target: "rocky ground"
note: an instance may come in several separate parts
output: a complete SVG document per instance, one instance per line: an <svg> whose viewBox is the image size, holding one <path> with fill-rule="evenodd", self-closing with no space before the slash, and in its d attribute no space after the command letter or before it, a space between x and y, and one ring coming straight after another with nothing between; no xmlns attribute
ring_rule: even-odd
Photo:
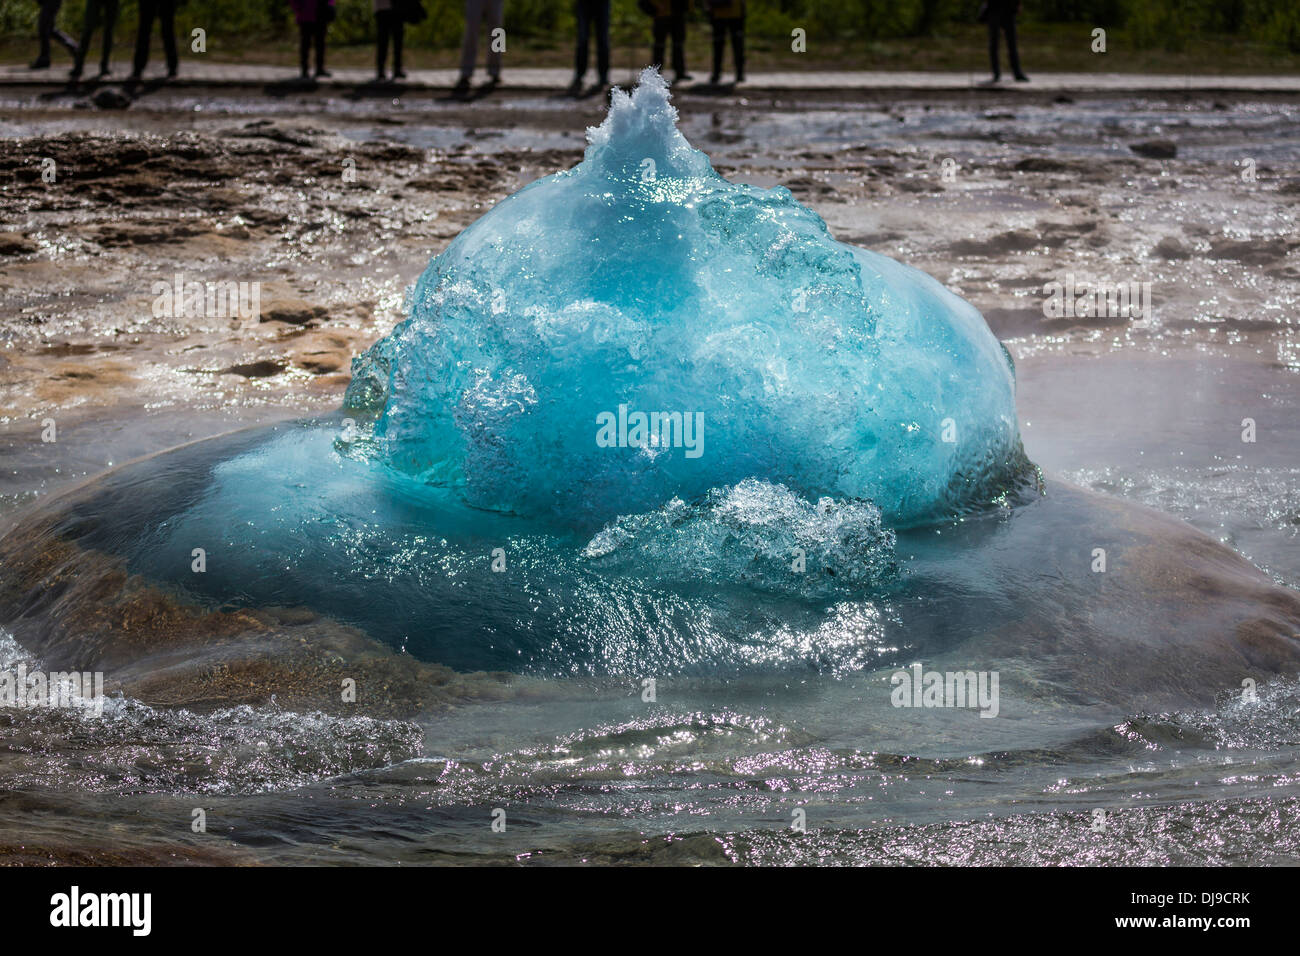
<svg viewBox="0 0 1300 956"><path fill-rule="evenodd" d="M191 91L120 112L53 107L40 100L11 102L0 136L0 421L8 428L53 416L69 421L114 408L253 414L333 408L347 380L350 359L402 316L404 292L436 252L488 206L533 179L571 166L580 159L583 128L601 116L598 101L568 103L545 97L469 105L290 101L254 95L212 103ZM733 179L785 187L823 214L837 236L919 265L973 300L1002 339L1127 324L1101 319L1046 321L1041 310L1041 285L1070 271L1100 280L1152 280L1165 330L1230 335L1285 326L1297 278L1295 214L1300 178L1269 149L1293 145L1291 108L1266 101L1057 104L1047 99L1009 104L991 94L877 97L857 105L847 93L797 102L732 98L683 99L684 131ZM170 285L183 282L260 283L259 316L159 314L156 284ZM1225 147L1225 139L1262 134L1253 149ZM1237 175L1247 157L1254 180Z"/></svg>

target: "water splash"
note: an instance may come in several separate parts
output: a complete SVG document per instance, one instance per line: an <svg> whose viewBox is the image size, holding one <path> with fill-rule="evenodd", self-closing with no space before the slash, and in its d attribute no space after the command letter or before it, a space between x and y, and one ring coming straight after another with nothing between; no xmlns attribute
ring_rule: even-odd
<svg viewBox="0 0 1300 956"><path fill-rule="evenodd" d="M598 533L585 547L583 556L603 569L689 581L727 582L780 593L798 592L823 597L869 590L888 582L896 571L894 532L882 526L879 510L867 502L840 502L824 497L814 505L783 487L747 478L732 488L712 490L702 501L690 505L677 498L652 513L622 517Z"/></svg>
<svg viewBox="0 0 1300 956"><path fill-rule="evenodd" d="M680 134L664 81L649 69L632 95L617 90L606 122L590 132L585 159L578 167L532 184L493 208L432 261L415 289L411 317L356 361L346 405L378 416L359 451L430 483L455 489L474 507L533 516L552 515L578 526L592 526L756 478L809 498L870 499L893 525L922 523L985 504L1026 473L1014 409L1014 374L1007 356L975 309L917 270L833 240L820 217L794 200L789 191L728 183ZM701 448L681 441L683 421L702 425ZM600 441L599 424L617 417L619 441ZM636 413L651 417L638 434Z"/></svg>

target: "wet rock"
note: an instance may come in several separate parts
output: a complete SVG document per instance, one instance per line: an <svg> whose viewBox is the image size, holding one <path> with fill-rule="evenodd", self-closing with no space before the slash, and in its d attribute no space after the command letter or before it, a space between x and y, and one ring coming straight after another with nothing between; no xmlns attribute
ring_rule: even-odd
<svg viewBox="0 0 1300 956"><path fill-rule="evenodd" d="M1232 260L1255 265L1270 263L1286 256L1289 246L1286 240L1278 237L1267 239L1252 239L1244 240L1220 239L1211 243L1210 258L1223 260Z"/></svg>
<svg viewBox="0 0 1300 956"><path fill-rule="evenodd" d="M109 224L99 228L93 237L102 246L115 246L148 245L189 239L204 231L201 224L190 222L176 222L172 220L160 219Z"/></svg>
<svg viewBox="0 0 1300 956"><path fill-rule="evenodd" d="M1038 247L1043 244L1042 236L1023 230L1002 233L987 239L976 239L970 238L957 240L949 244L948 251L958 256L989 256L1007 253L1024 252Z"/></svg>
<svg viewBox="0 0 1300 956"><path fill-rule="evenodd" d="M281 322L292 325L304 325L314 320L323 318L329 313L324 306L310 304L304 300L290 299L276 302L263 311L261 321L266 322L270 321Z"/></svg>
<svg viewBox="0 0 1300 956"><path fill-rule="evenodd" d="M406 188L424 191L437 191L452 192L460 189L462 184L457 177L449 175L416 178L407 181Z"/></svg>
<svg viewBox="0 0 1300 956"><path fill-rule="evenodd" d="M285 364L274 360L260 360L255 362L233 365L223 370L221 374L234 374L249 378L261 378L270 377L280 373L286 368Z"/></svg>
<svg viewBox="0 0 1300 956"><path fill-rule="evenodd" d="M358 147L358 151L367 158L385 162L418 162L424 158L424 151L418 148L404 144L386 141L380 142L364 142Z"/></svg>
<svg viewBox="0 0 1300 956"><path fill-rule="evenodd" d="M0 233L0 255L24 255L38 251L36 243L17 233Z"/></svg>
<svg viewBox="0 0 1300 956"><path fill-rule="evenodd" d="M1041 244L1051 248L1055 248L1078 240L1097 232L1098 226L1097 221L1055 222L1039 221L1035 227L1041 239Z"/></svg>
<svg viewBox="0 0 1300 956"><path fill-rule="evenodd" d="M257 120L236 129L225 131L224 135L237 138L256 139L263 139L286 145L309 148L315 146L318 139L325 134L323 130L314 127L283 124L265 120Z"/></svg>
<svg viewBox="0 0 1300 956"><path fill-rule="evenodd" d="M785 184L792 193L799 195L824 197L832 195L836 192L833 186L808 176L788 179Z"/></svg>
<svg viewBox="0 0 1300 956"><path fill-rule="evenodd" d="M1013 169L1020 172L1031 172L1054 173L1071 171L1072 165L1068 162L1062 160L1045 157L1034 156L1025 158L1014 164Z"/></svg>
<svg viewBox="0 0 1300 956"><path fill-rule="evenodd" d="M295 357L295 364L311 373L319 375L337 372L349 364L351 358L350 354L340 350L316 350L307 352L298 353Z"/></svg>
<svg viewBox="0 0 1300 956"><path fill-rule="evenodd" d="M1152 252L1154 256L1168 260L1183 260L1191 257L1192 251L1178 238L1174 236L1166 236L1157 243Z"/></svg>
<svg viewBox="0 0 1300 956"><path fill-rule="evenodd" d="M107 110L118 110L128 108L132 102L131 97L119 89L111 88L105 88L96 92L92 98L92 102L97 108Z"/></svg>
<svg viewBox="0 0 1300 956"><path fill-rule="evenodd" d="M937 183L922 179L913 179L909 178L898 181L895 185L902 191L915 194L922 193L942 192L942 187ZM792 191L797 191L792 188Z"/></svg>
<svg viewBox="0 0 1300 956"><path fill-rule="evenodd" d="M1133 144L1129 147L1132 152L1141 157L1152 159L1171 159L1177 156L1177 148L1175 142L1168 140L1152 140Z"/></svg>

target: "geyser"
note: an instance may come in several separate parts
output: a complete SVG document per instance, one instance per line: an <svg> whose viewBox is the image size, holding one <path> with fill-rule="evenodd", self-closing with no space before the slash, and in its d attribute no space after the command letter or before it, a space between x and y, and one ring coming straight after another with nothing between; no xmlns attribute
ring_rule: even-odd
<svg viewBox="0 0 1300 956"><path fill-rule="evenodd" d="M378 416L357 451L434 485L453 488L473 507L533 516L552 515L584 529L754 478L781 485L807 497L870 500L895 527L929 521L987 505L1027 471L1017 429L1011 361L976 310L927 275L882 256L835 242L820 218L787 191L727 183L682 137L663 80L649 69L632 95L618 91L580 166L534 183L497 205L436 256L414 289L412 316L356 361L346 405Z"/></svg>
<svg viewBox="0 0 1300 956"><path fill-rule="evenodd" d="M886 597L899 587L898 530L980 511L1032 475L1018 439L1011 361L975 309L917 270L832 240L823 221L784 190L729 184L681 137L663 80L651 69L631 96L618 90L579 167L534 183L496 206L434 258L414 290L410 318L357 359L342 417L209 441L116 471L64 503L10 557L43 545L68 563L32 562L36 592L50 574L75 577L86 594L105 592L114 562L207 608L306 607L421 657L458 668L506 668L568 673L634 673L809 663L835 671L866 667L885 653L926 643L895 634ZM14 607L48 609L32 630L42 648L81 647L105 615L78 613L79 602L30 600L26 585L14 588ZM206 570L192 572L192 554L202 548ZM100 634L95 646L113 646L120 638Z"/></svg>
<svg viewBox="0 0 1300 956"><path fill-rule="evenodd" d="M52 669L104 670L134 695L167 694L182 676L202 699L223 679L221 694L338 695L319 668L372 662L377 687L419 686L408 706L420 707L433 680L454 700L463 683L433 669L400 680L401 650L440 666L564 675L662 676L779 668L838 674L924 662L931 671L1000 671L1003 715L1023 714L1028 698L1122 701L1125 708L1203 699L1248 677L1297 670L1300 603L1230 551L1173 520L1057 484L1043 497L1017 437L1012 364L976 310L916 270L833 241L823 222L786 192L725 183L676 130L664 83L651 71L632 97L619 93L578 168L540 181L499 204L434 259L414 290L411 317L359 359L341 415L223 436L130 464L32 511L0 543L0 622ZM1094 548L1108 551L1106 574L1089 570Z"/></svg>

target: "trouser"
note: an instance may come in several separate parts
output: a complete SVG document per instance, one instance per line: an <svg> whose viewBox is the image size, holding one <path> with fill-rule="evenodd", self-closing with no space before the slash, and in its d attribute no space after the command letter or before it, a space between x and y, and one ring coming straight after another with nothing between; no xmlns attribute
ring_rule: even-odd
<svg viewBox="0 0 1300 956"><path fill-rule="evenodd" d="M469 78L474 70L476 60L479 29L485 17L489 32L502 26L504 11L504 0L467 0L465 29L461 51L460 73L463 78ZM494 78L499 77L501 69L501 53L493 49L490 42L487 57L487 73Z"/></svg>
<svg viewBox="0 0 1300 956"><path fill-rule="evenodd" d="M324 71L325 49L325 41L328 24L325 20L319 19L313 23L299 23L300 39L300 70L305 77L309 72L309 55L313 47L315 52L316 72Z"/></svg>
<svg viewBox="0 0 1300 956"><path fill-rule="evenodd" d="M744 20L739 18L721 18L712 20L713 62L713 74L715 78L721 74L724 51L728 33L731 38L735 67L736 80L741 81L744 77Z"/></svg>
<svg viewBox="0 0 1300 956"><path fill-rule="evenodd" d="M674 73L678 76L686 75L685 49L687 0L672 0L670 16L656 17L653 22L653 39L652 62L658 66L663 67L666 41L670 35L672 40L672 64Z"/></svg>
<svg viewBox="0 0 1300 956"><path fill-rule="evenodd" d="M1005 33L1008 50L1008 58L1013 75L1018 76L1022 75L1018 52L1014 11L1005 13L990 10L988 22L988 44L992 73L995 78L1000 77L1001 73L999 63L999 30Z"/></svg>
<svg viewBox="0 0 1300 956"><path fill-rule="evenodd" d="M607 83L610 64L610 0L577 0L576 5L577 31L577 42L575 56L575 77L580 80L584 77L587 71L591 29L594 24L597 53L597 69L601 83Z"/></svg>
<svg viewBox="0 0 1300 956"><path fill-rule="evenodd" d="M404 23L401 11L394 7L387 10L377 11L375 15L377 27L377 74L383 76L391 38L393 52L393 73L400 73L402 69L402 55L404 32Z"/></svg>
<svg viewBox="0 0 1300 956"><path fill-rule="evenodd" d="M159 21L168 73L173 75L178 67L178 60L174 22L176 9L176 0L138 0L139 18L133 68L133 73L138 76L142 74L148 61L150 44L150 37L155 16Z"/></svg>
<svg viewBox="0 0 1300 956"><path fill-rule="evenodd" d="M112 35L118 14L119 5L117 0L87 0L83 29L73 70L74 74L80 75L84 66L84 62L94 31L103 25L101 72L107 73L109 69L112 47Z"/></svg>
<svg viewBox="0 0 1300 956"><path fill-rule="evenodd" d="M49 60L51 49L51 40L55 39L75 56L77 48L75 41L63 31L57 29L55 25L58 12L61 6L62 0L41 0L38 19L39 53L39 58L43 60Z"/></svg>

